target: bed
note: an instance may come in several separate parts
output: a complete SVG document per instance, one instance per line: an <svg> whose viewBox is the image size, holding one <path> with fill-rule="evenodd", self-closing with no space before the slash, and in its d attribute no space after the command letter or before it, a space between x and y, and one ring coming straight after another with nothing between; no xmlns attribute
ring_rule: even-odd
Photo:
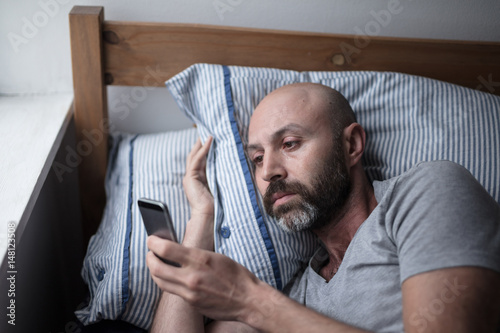
<svg viewBox="0 0 500 333"><path fill-rule="evenodd" d="M368 136L374 140L366 159L367 171L372 179L388 178L423 160L452 159L469 169L499 202L500 90L497 82L500 78L500 43L485 42L373 37L265 30L186 24L150 23L105 21L103 7L75 6L69 15L74 88L74 113L78 152L81 158L78 168L85 244L90 246L82 273L89 286L89 305L77 311L78 318L87 325L111 320L114 325L130 324L139 329L147 329L159 294L149 279L142 260L134 267L134 257L144 255L144 231L140 229L133 203L137 196L158 193L158 185L140 187L140 181L150 184L169 184L171 192L159 194L159 199L170 201L182 237L182 222L190 215L178 181L182 176L182 161L196 136L214 135L218 144L210 156L212 190L217 198L216 248L241 262L256 254L236 252L233 248L254 246L255 236L265 256L261 264L272 268L253 267L254 262L247 263L254 272L275 287L282 288L296 267L292 262L308 256L315 243L308 234L289 240L308 244L302 252L278 247L283 240L260 209L258 196L252 186L242 149L245 136L245 126L255 104L270 90L286 83L308 81L330 85L344 93L368 128ZM156 133L148 136L114 132L108 121L107 85L137 86L137 93L150 86L165 86L165 81L180 107L198 128L172 133ZM225 223L231 216L246 216L256 224L250 232L242 226ZM231 213L235 188L229 188L235 177L234 185L245 189L242 202ZM148 174L136 177L131 173L152 170L162 175L167 168L170 178L159 181ZM406 88L388 103L384 97L401 86ZM159 159L176 161L175 166L156 161L154 166L147 161L155 156ZM116 243L107 237L116 233L124 234ZM391 115L382 112L388 105L396 110ZM104 244L115 244L114 250L103 250ZM112 297L108 304L100 308L96 304ZM220 109L230 109L230 114L220 114ZM422 145L421 136L432 139ZM116 270L120 277L117 281L111 270ZM235 169L242 174L228 176ZM239 211L241 205L248 205L245 211ZM123 230L115 226L123 221ZM392 162L384 160L388 153ZM224 141L229 132L230 142ZM421 105L413 111L414 103ZM116 246L121 252L116 257Z"/></svg>

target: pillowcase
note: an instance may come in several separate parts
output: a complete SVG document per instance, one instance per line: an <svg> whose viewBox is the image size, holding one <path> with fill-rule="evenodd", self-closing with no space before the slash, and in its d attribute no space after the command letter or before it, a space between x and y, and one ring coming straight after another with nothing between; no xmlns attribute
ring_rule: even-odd
<svg viewBox="0 0 500 333"><path fill-rule="evenodd" d="M316 82L335 88L349 100L358 118L358 122L366 129L368 136L364 163L369 178L380 180L399 175L420 161L444 159L453 161L466 167L499 203L500 168L498 156L500 156L500 97L427 78L397 73L365 72L299 72L274 69L198 64L192 66L165 83L182 109L197 125L203 141L211 134L215 139L215 158L213 165L216 182L209 185L218 191L217 203L223 212L223 218L216 221L215 240L216 251L224 254L243 264L262 280L279 289L289 281L304 260L308 259L315 246L314 238L308 233L291 234L283 232L262 209L261 199L252 181L252 173L245 156L244 145L250 117L255 107L263 97L278 87L295 82Z"/></svg>
<svg viewBox="0 0 500 333"><path fill-rule="evenodd" d="M154 134L134 135L130 134L115 134L111 137L112 143L106 180L107 202L102 220L98 230L89 243L82 271L82 277L88 286L90 294L87 307L75 312L78 319L85 325L95 323L105 319L119 319L144 329L149 329L160 294L160 290L152 280L145 262L145 257L148 250L146 244L147 235L136 203L139 198L144 197L161 201L168 205L178 239L182 241L186 223L190 216L189 204L183 190L182 180L185 172L185 163L187 156L197 139L196 129L191 129Z"/></svg>
<svg viewBox="0 0 500 333"><path fill-rule="evenodd" d="M180 107L197 126L202 142L210 135L214 137L213 147L216 154L210 166L207 161L207 167L213 168L215 175L215 182L208 182L212 193L216 193L216 212L222 212L215 221L214 239L215 251L223 254L245 266L261 280L280 290L293 276L301 264L309 259L316 247L316 240L310 232L290 233L282 231L277 224L264 212L262 203L252 179L252 172L246 159L244 149L244 139L239 130L246 127L254 105L269 92L282 85L295 82L300 79L301 73L268 69L266 71L253 68L231 68L215 65L193 65L165 83ZM241 88L243 99L233 89ZM233 70L240 70L239 74L234 74Z"/></svg>

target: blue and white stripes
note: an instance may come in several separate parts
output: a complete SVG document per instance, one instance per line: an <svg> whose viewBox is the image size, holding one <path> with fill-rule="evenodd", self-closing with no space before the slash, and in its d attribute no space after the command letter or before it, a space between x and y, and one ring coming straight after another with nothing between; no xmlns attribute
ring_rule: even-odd
<svg viewBox="0 0 500 333"><path fill-rule="evenodd" d="M89 245L82 272L84 280L89 284L90 302L87 307L76 312L78 319L85 324L96 322L102 319L121 319L147 330L152 322L155 307L160 295L160 291L151 278L145 262L146 250L146 234L136 202L141 196L165 202L169 206L179 241L183 238L186 223L190 215L189 206L182 187L186 158L197 137L196 129L187 130L157 134L137 135L122 135L115 137L106 181L107 201L104 216L98 231L92 238Z"/></svg>
<svg viewBox="0 0 500 333"><path fill-rule="evenodd" d="M265 79L265 86L256 79L250 88L247 82L242 86L238 76L231 71L235 68L206 65L200 65L184 72L167 82L167 86L172 93L181 108L198 126L203 139L209 134L215 138L215 160L216 184L210 184L218 190L218 200L223 210L223 218L216 221L215 230L215 250L228 256L245 266L260 279L277 288L281 288L290 280L301 264L308 259L317 244L310 233L291 234L283 232L275 223L268 218L260 207L258 194L252 182L252 175L245 157L243 137L240 133L248 124L250 114L257 101L252 93L249 100L235 99L235 91L256 92L261 99L272 89L284 84L279 78L280 70L268 70L272 74L276 74L276 78ZM247 109L241 108L241 102L251 107ZM285 82L294 82L295 74ZM242 72L243 76L253 73Z"/></svg>
<svg viewBox="0 0 500 333"><path fill-rule="evenodd" d="M146 235L136 204L138 198L147 197L165 202L169 206L178 236L181 241L189 215L189 206L182 187L186 158L198 134L204 141L211 134L215 139L207 160L207 175L210 188L215 199L215 250L243 264L259 278L277 288L283 287L293 276L303 261L308 260L317 244L310 233L290 234L283 232L262 208L261 198L252 182L252 173L244 154L248 126L254 107L271 91L281 86L296 82L317 82L337 89L348 99L367 134L364 162L367 173L371 179L385 179L401 174L419 162L446 159L461 164L471 172L494 198L500 204L500 97L426 78L395 73L369 72L298 72L274 69L199 64L190 67L167 82L167 86L184 112L197 124L197 129L158 134L118 136L111 152L106 187L108 197L103 220L97 233L90 242L82 273L90 291L90 305L76 313L85 325L104 319L122 319L144 329L149 329L160 290L154 285L145 264Z"/></svg>

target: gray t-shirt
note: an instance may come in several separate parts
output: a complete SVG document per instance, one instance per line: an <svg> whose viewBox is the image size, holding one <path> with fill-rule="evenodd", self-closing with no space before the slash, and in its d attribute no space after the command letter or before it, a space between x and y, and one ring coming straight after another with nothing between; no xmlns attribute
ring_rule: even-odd
<svg viewBox="0 0 500 333"><path fill-rule="evenodd" d="M461 266L478 266L500 271L500 206L481 186L467 170L456 164L447 161L423 162L402 175L386 181L373 183L378 205L357 231L348 248L337 273L328 283L317 273L329 256L323 248L319 249L309 263L284 290L289 296L306 306L337 320L357 327L380 332L403 332L401 283L406 279L416 274L442 268ZM441 294L449 298L433 302L425 315L418 313L412 314L411 323L423 327L429 319L435 318L452 297L459 297L463 286L457 279L443 282L450 292Z"/></svg>

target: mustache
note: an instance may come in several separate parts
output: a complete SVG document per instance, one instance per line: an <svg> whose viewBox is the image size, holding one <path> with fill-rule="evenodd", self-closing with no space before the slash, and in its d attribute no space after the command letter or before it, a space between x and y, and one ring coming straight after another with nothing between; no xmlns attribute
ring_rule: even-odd
<svg viewBox="0 0 500 333"><path fill-rule="evenodd" d="M273 194L280 192L288 192L298 194L303 197L307 197L309 192L306 187L302 184L298 182L288 182L284 180L276 180L278 181L271 182L268 187L263 197L264 204L267 211L272 211L272 204L273 206L272 198Z"/></svg>

